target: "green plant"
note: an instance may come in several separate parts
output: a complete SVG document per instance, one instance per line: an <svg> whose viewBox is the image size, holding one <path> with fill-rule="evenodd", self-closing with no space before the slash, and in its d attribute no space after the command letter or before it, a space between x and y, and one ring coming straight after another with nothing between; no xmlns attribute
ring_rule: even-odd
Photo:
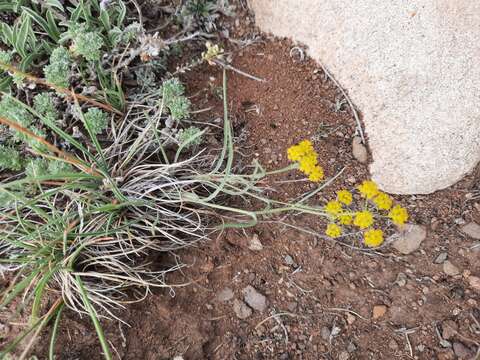
<svg viewBox="0 0 480 360"><path fill-rule="evenodd" d="M53 123L58 117L58 112L56 108L52 94L45 92L43 93L36 94L33 100L34 106L34 110L41 115Z"/></svg>
<svg viewBox="0 0 480 360"><path fill-rule="evenodd" d="M232 15L234 9L228 4L228 0L186 0L180 9L178 16L179 22L181 22L186 29L191 30L201 29L205 31L210 32L216 29L216 22L221 14Z"/></svg>
<svg viewBox="0 0 480 360"><path fill-rule="evenodd" d="M163 105L169 109L171 115L174 120L180 120L184 119L188 117L191 104L189 100L184 96L185 89L178 79L173 78L164 82L162 88L162 99Z"/></svg>
<svg viewBox="0 0 480 360"><path fill-rule="evenodd" d="M82 56L88 61L99 61L101 56L101 52L100 50L104 44L103 40L99 33L95 31L86 32L83 26L73 35L73 43L71 48L74 54Z"/></svg>
<svg viewBox="0 0 480 360"><path fill-rule="evenodd" d="M22 169L23 165L22 159L18 151L11 147L3 146L5 145L0 145L0 170L12 170L17 171Z"/></svg>
<svg viewBox="0 0 480 360"><path fill-rule="evenodd" d="M197 127L192 126L185 129L181 129L178 134L177 136L179 143L180 146L185 148L187 149L200 145L202 142L202 136L204 132L200 129Z"/></svg>
<svg viewBox="0 0 480 360"><path fill-rule="evenodd" d="M226 79L224 74L223 98L224 106L223 148L216 154L201 152L193 154L182 153L183 147L199 138L202 132L194 128L185 129L184 133L190 134L175 152L166 151L169 143L158 130L166 118L160 105L150 100L165 95L165 88L146 94L142 102L130 103L129 116L116 121L110 142L102 145L96 137L87 115L98 111L90 110L82 115L93 147L86 147L28 106L19 102L21 107L37 117L58 136L75 147L76 155L68 155L50 145L42 157L49 159L54 156L58 161L70 164L58 171L52 171L47 160L33 159L27 167L26 177L0 184L0 193L14 198L14 212L10 211L12 202L1 211L0 222L3 231L0 235L0 249L4 266L18 269L21 275L4 296L0 306L5 307L18 295L32 300L31 324L19 338L33 332L37 334L52 319L60 313L60 303L80 313L88 313L94 323L106 358L110 360L110 353L99 321L100 317L117 318L117 310L126 295L125 290L133 286L148 292L149 287L166 287L165 277L168 272L176 270L178 266L152 271L146 257L151 252L170 252L209 238L216 232L229 227L247 227L255 225L262 216L289 211L327 216L323 209L306 205L301 202L293 204L276 201L265 196L259 182L267 175L290 170L292 166L268 173L256 162L250 174L233 173L234 158L233 135L227 108ZM43 310L42 300L49 292L50 288L62 297L48 310ZM256 201L263 206L257 210L230 205L229 199L236 199L238 204ZM16 191L28 184L33 184L39 189L33 195ZM176 83L175 97L183 94ZM17 340L4 350L3 355L15 346ZM80 107L76 104L77 111L81 113Z"/></svg>
<svg viewBox="0 0 480 360"><path fill-rule="evenodd" d="M103 132L107 128L108 124L108 118L106 113L96 108L89 108L87 112L83 116L84 121L86 127L90 129L93 134L97 135Z"/></svg>
<svg viewBox="0 0 480 360"><path fill-rule="evenodd" d="M44 67L44 71L45 77L48 82L61 87L69 87L69 79L71 74L70 69L72 62L70 55L67 49L63 47L59 47L54 49L51 55L50 54L49 64Z"/></svg>

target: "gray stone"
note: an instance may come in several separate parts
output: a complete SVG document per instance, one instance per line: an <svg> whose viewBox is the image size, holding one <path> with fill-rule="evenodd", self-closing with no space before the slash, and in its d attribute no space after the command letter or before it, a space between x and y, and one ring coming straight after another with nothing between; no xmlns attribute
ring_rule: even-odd
<svg viewBox="0 0 480 360"><path fill-rule="evenodd" d="M474 168L480 159L480 101L480 68L477 64L480 52L476 39L480 38L480 2L468 0L442 1L434 0L396 1L358 0L351 1L333 0L329 1L309 0L248 0L256 16L257 26L280 37L289 37L308 46L310 55L322 63L348 92L352 100L362 113L373 161L370 168L374 180L387 192L402 194L429 193L450 186Z"/></svg>
<svg viewBox="0 0 480 360"><path fill-rule="evenodd" d="M434 263L437 264L441 264L447 259L448 255L448 254L449 253L444 252L440 253L434 260Z"/></svg>
<svg viewBox="0 0 480 360"><path fill-rule="evenodd" d="M460 274L460 271L458 267L453 264L448 260L443 263L443 271L446 275L451 276L455 276Z"/></svg>
<svg viewBox="0 0 480 360"><path fill-rule="evenodd" d="M284 258L286 264L291 266L295 264L295 263L292 256L288 255L287 254Z"/></svg>
<svg viewBox="0 0 480 360"><path fill-rule="evenodd" d="M359 136L355 136L353 139L352 144L352 153L355 159L360 162L365 164L368 160L368 152L366 147L362 142L361 138Z"/></svg>
<svg viewBox="0 0 480 360"><path fill-rule="evenodd" d="M247 318L251 316L252 314L252 309L248 307L245 303L237 299L234 299L233 305L233 309L237 317L242 320Z"/></svg>
<svg viewBox="0 0 480 360"><path fill-rule="evenodd" d="M267 305L267 300L265 296L259 293L256 289L249 285L247 287L243 289L244 299L247 304L252 308L255 310L262 312L266 309Z"/></svg>
<svg viewBox="0 0 480 360"><path fill-rule="evenodd" d="M417 250L420 246L424 239L426 238L427 232L425 227L420 225L412 224L407 224L404 228L399 235L398 239L393 242L393 246L396 250L405 255L409 254Z"/></svg>
<svg viewBox="0 0 480 360"><path fill-rule="evenodd" d="M480 225L474 222L469 222L471 223L466 224L461 227L461 231L465 234L475 239L479 240L480 238Z"/></svg>
<svg viewBox="0 0 480 360"><path fill-rule="evenodd" d="M226 302L234 298L234 294L233 290L227 287L228 288L225 288L218 293L216 299L220 302Z"/></svg>

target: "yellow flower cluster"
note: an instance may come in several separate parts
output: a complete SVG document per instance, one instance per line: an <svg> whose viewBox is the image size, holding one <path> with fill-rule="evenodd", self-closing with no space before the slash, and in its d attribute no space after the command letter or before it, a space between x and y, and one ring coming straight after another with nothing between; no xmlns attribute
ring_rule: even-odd
<svg viewBox="0 0 480 360"><path fill-rule="evenodd" d="M354 225L360 228L361 229L365 229L371 226L374 222L373 213L367 210L363 211L357 212L355 215L354 222L353 220Z"/></svg>
<svg viewBox="0 0 480 360"><path fill-rule="evenodd" d="M390 211L388 215L389 218L397 225L403 225L407 221L409 216L407 210L399 205L395 205Z"/></svg>
<svg viewBox="0 0 480 360"><path fill-rule="evenodd" d="M368 199L371 199L376 196L379 192L378 187L375 182L371 181L364 181L361 185L357 186L359 191L362 196Z"/></svg>
<svg viewBox="0 0 480 360"><path fill-rule="evenodd" d="M327 235L332 238L336 238L340 236L342 232L341 228L336 224L335 223L331 223L327 225L326 234Z"/></svg>
<svg viewBox="0 0 480 360"><path fill-rule="evenodd" d="M299 144L291 146L287 151L288 159L291 161L298 162L299 166L299 170L309 176L309 180L313 182L320 182L324 178L324 174L323 169L318 163L318 155L315 151L312 144L309 140L302 140Z"/></svg>
<svg viewBox="0 0 480 360"><path fill-rule="evenodd" d="M333 238L341 236L343 230L340 225L349 226L353 225L363 231L365 247L376 247L382 244L384 240L384 232L380 229L372 228L375 222L375 213L381 215L378 211L388 211L388 217L395 225L403 225L409 218L407 210L399 205L394 206L393 200L388 194L381 192L375 182L368 180L363 182L357 188L361 196L369 201L366 202L363 209L355 211L349 208L353 201L353 196L351 192L344 189L337 191L337 199L329 201L324 208L325 211L333 221L328 225L325 233L329 236ZM300 153L300 149L296 148L291 155L294 157ZM375 206L369 208L369 203ZM304 148L305 153L309 152ZM373 211L376 207L377 211Z"/></svg>
<svg viewBox="0 0 480 360"><path fill-rule="evenodd" d="M393 202L389 195L379 192L373 199L374 204L376 205L378 209L385 210L389 210L392 206Z"/></svg>
<svg viewBox="0 0 480 360"><path fill-rule="evenodd" d="M364 235L364 242L366 246L371 247L376 247L382 244L384 240L383 237L383 231L379 229L371 229L367 231L366 231Z"/></svg>

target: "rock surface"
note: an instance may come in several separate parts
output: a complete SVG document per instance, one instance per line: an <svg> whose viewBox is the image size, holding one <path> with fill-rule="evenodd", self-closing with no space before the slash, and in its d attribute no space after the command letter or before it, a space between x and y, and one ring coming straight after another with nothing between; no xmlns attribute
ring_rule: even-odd
<svg viewBox="0 0 480 360"><path fill-rule="evenodd" d="M407 224L404 229L400 234L398 239L394 241L393 246L396 250L405 255L409 254L417 250L422 242L426 238L427 232L425 227L420 225L412 224Z"/></svg>
<svg viewBox="0 0 480 360"><path fill-rule="evenodd" d="M480 2L467 0L446 1L428 0L417 0L409 2L365 0L344 1L292 0L249 0L260 28L275 35L289 37L308 46L310 55L321 62L348 92L352 100L362 112L373 160L370 169L374 180L387 192L400 194L429 193L450 186L472 170L480 159L480 102L480 67L476 66L480 53L477 40L480 36Z"/></svg>

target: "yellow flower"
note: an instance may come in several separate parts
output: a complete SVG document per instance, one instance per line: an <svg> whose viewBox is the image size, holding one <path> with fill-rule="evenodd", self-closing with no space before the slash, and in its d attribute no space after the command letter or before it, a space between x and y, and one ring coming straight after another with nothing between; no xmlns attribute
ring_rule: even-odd
<svg viewBox="0 0 480 360"><path fill-rule="evenodd" d="M364 242L366 246L371 247L375 247L380 246L383 242L384 240L383 235L383 231L379 229L370 229L364 233Z"/></svg>
<svg viewBox="0 0 480 360"><path fill-rule="evenodd" d="M326 204L325 209L325 211L331 215L335 216L341 213L342 211L342 204L338 201L330 201Z"/></svg>
<svg viewBox="0 0 480 360"><path fill-rule="evenodd" d="M371 212L367 210L355 213L354 224L355 225L361 229L363 229L367 228L372 225L374 221L373 216Z"/></svg>
<svg viewBox="0 0 480 360"><path fill-rule="evenodd" d="M302 149L297 145L294 145L287 150L288 159L291 161L299 161L304 154Z"/></svg>
<svg viewBox="0 0 480 360"><path fill-rule="evenodd" d="M378 188L375 182L371 181L363 181L363 183L357 187L362 196L368 198L366 199L371 199L376 196L379 192Z"/></svg>
<svg viewBox="0 0 480 360"><path fill-rule="evenodd" d="M299 160L299 167L300 171L304 172L305 174L310 175L314 170L317 165L317 157L316 153L309 153L305 155Z"/></svg>
<svg viewBox="0 0 480 360"><path fill-rule="evenodd" d="M220 45L213 44L209 41L207 41L205 45L206 45L207 51L203 52L202 53L201 55L203 60L207 61L210 65L215 65L214 60L218 58L221 58L224 51L223 49L218 46Z"/></svg>
<svg viewBox="0 0 480 360"><path fill-rule="evenodd" d="M313 182L320 182L324 177L324 175L323 168L317 165L312 171L309 176L309 180Z"/></svg>
<svg viewBox="0 0 480 360"><path fill-rule="evenodd" d="M326 234L327 235L332 238L336 238L340 236L342 234L342 230L341 229L337 224L333 223L329 223L325 232Z"/></svg>
<svg viewBox="0 0 480 360"><path fill-rule="evenodd" d="M288 159L291 161L300 161L302 157L303 157L310 154L315 154L315 152L312 143L308 140L304 140L299 143L299 144L291 146L287 151Z"/></svg>
<svg viewBox="0 0 480 360"><path fill-rule="evenodd" d="M393 202L389 195L381 192L376 196L374 197L373 201L377 207L378 209L385 210L389 210L392 206Z"/></svg>
<svg viewBox="0 0 480 360"><path fill-rule="evenodd" d="M338 216L339 222L343 225L351 225L353 221L353 219L352 215L344 214L342 214Z"/></svg>
<svg viewBox="0 0 480 360"><path fill-rule="evenodd" d="M407 210L399 205L395 205L390 211L388 215L388 216L392 221L394 223L398 225L402 225L408 220L409 216Z"/></svg>
<svg viewBox="0 0 480 360"><path fill-rule="evenodd" d="M350 205L352 201L352 194L347 190L339 190L341 191L337 191L337 197L340 202L346 205Z"/></svg>

